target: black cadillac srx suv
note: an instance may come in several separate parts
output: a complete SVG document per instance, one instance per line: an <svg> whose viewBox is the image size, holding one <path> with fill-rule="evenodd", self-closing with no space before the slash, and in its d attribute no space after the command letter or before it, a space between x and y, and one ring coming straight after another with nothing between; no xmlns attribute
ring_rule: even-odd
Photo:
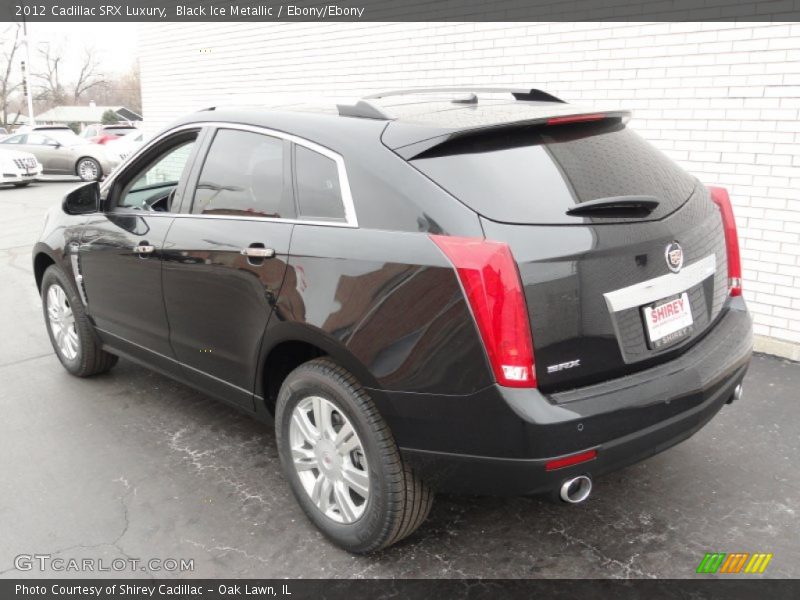
<svg viewBox="0 0 800 600"><path fill-rule="evenodd" d="M737 232L728 195L723 188L706 187L627 128L628 112L586 112L539 90L449 89L388 92L336 107L282 111L208 109L179 120L131 156L103 183L77 187L50 213L32 258L47 327L56 355L71 374L84 377L109 370L121 356L141 363L274 424L284 475L307 516L334 542L355 553L388 546L413 532L428 515L434 491L492 494L550 493L572 504L589 496L593 477L654 455L694 434L726 403L738 398L752 348L751 321L743 301Z"/></svg>

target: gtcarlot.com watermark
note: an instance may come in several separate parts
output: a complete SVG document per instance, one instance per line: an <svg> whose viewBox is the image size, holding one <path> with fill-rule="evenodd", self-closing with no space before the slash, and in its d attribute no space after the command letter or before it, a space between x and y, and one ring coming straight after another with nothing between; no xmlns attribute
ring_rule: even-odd
<svg viewBox="0 0 800 600"><path fill-rule="evenodd" d="M54 557L50 554L20 554L14 558L14 567L19 571L32 571L61 573L68 572L72 573L125 572L194 572L194 559L174 558L152 558L145 560L130 557L116 558L110 560L99 558L74 558Z"/></svg>

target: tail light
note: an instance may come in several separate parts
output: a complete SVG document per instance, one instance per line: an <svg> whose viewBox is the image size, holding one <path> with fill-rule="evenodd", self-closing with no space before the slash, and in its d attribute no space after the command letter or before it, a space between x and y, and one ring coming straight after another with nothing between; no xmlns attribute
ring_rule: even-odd
<svg viewBox="0 0 800 600"><path fill-rule="evenodd" d="M511 387L536 387L532 338L524 294L518 270L509 247L504 243L482 239L431 235L432 239L454 266L473 314L496 380L501 385Z"/></svg>
<svg viewBox="0 0 800 600"><path fill-rule="evenodd" d="M742 278L740 254L736 224L730 199L727 190L723 188L709 186L708 188L712 199L718 206L721 213L726 244L728 271L728 283L731 296L740 296L742 292Z"/></svg>

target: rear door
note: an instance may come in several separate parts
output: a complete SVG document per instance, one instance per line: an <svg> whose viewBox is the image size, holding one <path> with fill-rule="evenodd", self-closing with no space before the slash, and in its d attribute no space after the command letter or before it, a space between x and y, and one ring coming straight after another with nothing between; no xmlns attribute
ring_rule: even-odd
<svg viewBox="0 0 800 600"><path fill-rule="evenodd" d="M193 178L193 192L187 196L182 215L175 220L165 242L164 299L171 330L170 341L178 360L184 364L188 376L200 381L210 393L252 408L254 380L263 336L286 272L295 208L292 192L289 142L257 128L231 125L216 129L204 160Z"/></svg>
<svg viewBox="0 0 800 600"><path fill-rule="evenodd" d="M409 162L480 214L486 237L508 243L518 264L525 290L535 350L537 378L543 391L565 389L623 375L673 356L701 337L720 312L727 296L725 243L719 213L703 186L616 119L601 121L520 128L453 139L413 157Z"/></svg>

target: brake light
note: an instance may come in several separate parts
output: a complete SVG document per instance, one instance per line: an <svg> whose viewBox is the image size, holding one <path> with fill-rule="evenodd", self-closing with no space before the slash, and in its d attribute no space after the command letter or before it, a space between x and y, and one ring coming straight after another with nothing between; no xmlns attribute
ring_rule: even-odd
<svg viewBox="0 0 800 600"><path fill-rule="evenodd" d="M464 238L448 236L430 235L432 239L447 257L456 270L475 320L497 382L501 385L511 387L536 387L532 338L524 294L517 266L507 244L478 238Z"/></svg>
<svg viewBox="0 0 800 600"><path fill-rule="evenodd" d="M546 122L547 125L556 125L574 123L596 121L605 119L608 115L601 113L595 113L593 114L588 114L572 115L553 117L548 118Z"/></svg>
<svg viewBox="0 0 800 600"><path fill-rule="evenodd" d="M722 218L727 254L729 291L731 296L740 296L742 292L742 276L740 254L737 229L732 207L728 193L725 188L708 186L711 198L719 207Z"/></svg>
<svg viewBox="0 0 800 600"><path fill-rule="evenodd" d="M581 453L575 454L561 458L552 460L546 463L545 467L546 471L550 471L559 469L596 459L597 454L597 450L590 450Z"/></svg>

